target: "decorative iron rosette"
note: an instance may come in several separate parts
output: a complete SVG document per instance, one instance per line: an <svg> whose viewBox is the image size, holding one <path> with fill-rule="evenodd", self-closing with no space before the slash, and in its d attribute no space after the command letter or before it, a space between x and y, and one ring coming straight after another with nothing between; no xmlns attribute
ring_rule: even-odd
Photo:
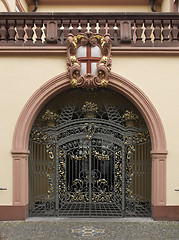
<svg viewBox="0 0 179 240"><path fill-rule="evenodd" d="M106 87L108 84L108 80L110 76L111 68L111 40L109 34L102 35L90 32L86 32L88 33L82 33L75 36L74 35L70 33L68 36L67 41L67 68L70 80L72 87L93 88L102 87ZM85 46L89 44L92 46L98 46L101 50L101 58L97 64L97 73L95 76L91 74L81 75L81 64L79 60L78 62L77 55L77 49L81 46Z"/></svg>

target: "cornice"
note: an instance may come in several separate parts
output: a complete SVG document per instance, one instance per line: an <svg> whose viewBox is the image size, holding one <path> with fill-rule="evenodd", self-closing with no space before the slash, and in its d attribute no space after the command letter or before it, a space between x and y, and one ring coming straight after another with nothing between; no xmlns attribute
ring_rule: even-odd
<svg viewBox="0 0 179 240"><path fill-rule="evenodd" d="M27 47L22 47L14 46L8 47L4 46L0 46L0 54L6 53L13 54L19 53L26 54L28 53L33 54L43 54L50 53L54 55L55 54L61 54L66 55L67 51L67 48L64 46L59 46L53 47L55 46L36 47L31 46ZM112 53L112 55L125 54L171 54L179 54L179 48L177 47L131 47L112 47L111 51Z"/></svg>
<svg viewBox="0 0 179 240"><path fill-rule="evenodd" d="M39 3L39 5L70 5L68 4L75 5L80 5L78 4L87 5L121 5L150 5L150 1L148 0L147 1L141 0L110 0L112 1L104 0L97 0L99 1L93 0L88 1L78 0L68 0L68 2L65 0L40 0ZM32 5L34 4L33 0L25 0L28 5ZM156 5L161 5L161 4L163 0L156 0Z"/></svg>

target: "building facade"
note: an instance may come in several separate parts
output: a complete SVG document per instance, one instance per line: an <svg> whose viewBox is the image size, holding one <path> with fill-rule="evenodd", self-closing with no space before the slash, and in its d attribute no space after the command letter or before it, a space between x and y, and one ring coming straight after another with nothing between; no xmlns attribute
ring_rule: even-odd
<svg viewBox="0 0 179 240"><path fill-rule="evenodd" d="M0 220L16 220L25 219L29 216L98 217L142 217L147 216L157 220L179 220L179 158L177 137L179 132L177 125L179 121L178 107L179 103L178 93L179 89L178 76L179 48L179 23L178 2L171 0L142 1L122 0L109 2L103 1L85 3L80 0L67 2L60 0L43 0L35 2L30 0L2 0L0 4L0 23L1 109L1 125L0 216Z"/></svg>

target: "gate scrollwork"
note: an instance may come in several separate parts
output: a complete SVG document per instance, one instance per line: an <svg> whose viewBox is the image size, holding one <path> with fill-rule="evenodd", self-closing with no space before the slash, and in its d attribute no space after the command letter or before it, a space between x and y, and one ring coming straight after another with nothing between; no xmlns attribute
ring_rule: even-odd
<svg viewBox="0 0 179 240"><path fill-rule="evenodd" d="M150 216L151 163L150 158L150 134L141 115L127 100L110 90L99 89L95 90L74 89L57 97L43 109L37 118L31 131L29 145L30 152L29 163L29 210L30 216L97 216L115 216L119 217L126 216ZM49 123L46 118L49 113L51 120L55 120L55 124ZM42 121L42 117L46 112L45 121ZM106 99L104 94L107 94Z"/></svg>

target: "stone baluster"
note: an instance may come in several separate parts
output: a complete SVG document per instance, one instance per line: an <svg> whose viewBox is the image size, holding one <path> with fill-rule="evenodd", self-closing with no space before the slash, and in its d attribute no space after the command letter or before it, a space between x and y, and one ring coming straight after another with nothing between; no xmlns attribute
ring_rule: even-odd
<svg viewBox="0 0 179 240"><path fill-rule="evenodd" d="M94 33L96 33L96 22L98 21L94 20L89 20L90 26L91 27L90 31Z"/></svg>
<svg viewBox="0 0 179 240"><path fill-rule="evenodd" d="M161 20L154 20L153 27L154 25L154 33L153 31L154 37L154 46L160 46L161 44Z"/></svg>
<svg viewBox="0 0 179 240"><path fill-rule="evenodd" d="M98 21L97 20L95 29L97 34L101 33L100 32L100 25Z"/></svg>
<svg viewBox="0 0 179 240"><path fill-rule="evenodd" d="M129 21L131 22L131 41L133 45L135 38L135 27L134 20Z"/></svg>
<svg viewBox="0 0 179 240"><path fill-rule="evenodd" d="M108 24L108 28L110 29L106 29L109 31L106 33L109 33L112 41L112 45L115 45L114 41L114 37L115 29L114 30L115 24L115 20L108 20L107 22Z"/></svg>
<svg viewBox="0 0 179 240"><path fill-rule="evenodd" d="M70 32L69 28L70 26L70 20L67 19L66 21L66 19L62 21L63 27L64 27L63 31L64 37L64 44L66 41L67 37Z"/></svg>
<svg viewBox="0 0 179 240"><path fill-rule="evenodd" d="M143 25L143 20L136 20L135 24L136 28L135 32L136 36L136 44L134 45L142 46L143 44L142 38L143 28L142 29Z"/></svg>
<svg viewBox="0 0 179 240"><path fill-rule="evenodd" d="M71 21L71 26L73 27L72 32L73 35L77 35L79 32L78 28L79 22L79 21L74 19L72 20Z"/></svg>
<svg viewBox="0 0 179 240"><path fill-rule="evenodd" d="M70 19L69 28L69 33L72 33L73 27L72 21Z"/></svg>
<svg viewBox="0 0 179 240"><path fill-rule="evenodd" d="M87 20L80 20L80 25L82 34L83 33L84 33L88 30L86 29L87 27Z"/></svg>
<svg viewBox="0 0 179 240"><path fill-rule="evenodd" d="M118 45L120 42L121 36L121 32L119 31L121 31L120 27L121 23L121 20L117 20L116 23L116 27L119 28L115 31L117 31L118 41Z"/></svg>
<svg viewBox="0 0 179 240"><path fill-rule="evenodd" d="M62 22L63 21L59 20L57 22L57 39L58 37L57 43L60 44L61 44L61 36L62 30L59 28L62 26Z"/></svg>
<svg viewBox="0 0 179 240"><path fill-rule="evenodd" d="M169 37L170 29L169 28L170 20L163 20L163 29L162 33L163 37L163 44L167 45L171 43L169 41Z"/></svg>
<svg viewBox="0 0 179 240"><path fill-rule="evenodd" d="M105 35L106 31L105 26L106 28L106 20L99 20L99 24L100 30L99 32L101 35Z"/></svg>
<svg viewBox="0 0 179 240"><path fill-rule="evenodd" d="M8 33L9 37L8 44L12 44L12 46L15 42L16 31L15 30L15 20L8 20Z"/></svg>
<svg viewBox="0 0 179 240"><path fill-rule="evenodd" d="M113 38L113 46L115 46L119 45L118 39L119 41L120 37L120 21L118 20L114 22L113 31L114 29Z"/></svg>
<svg viewBox="0 0 179 240"><path fill-rule="evenodd" d="M42 26L43 31L41 32L43 32L42 37L43 44L46 44L47 42L47 21L45 20L43 20L43 28Z"/></svg>
<svg viewBox="0 0 179 240"><path fill-rule="evenodd" d="M26 32L27 34L27 40L26 44L28 45L32 45L33 43L33 36L34 34L33 29L34 25L33 20L26 20L25 23L27 26Z"/></svg>
<svg viewBox="0 0 179 240"><path fill-rule="evenodd" d="M171 32L172 42L174 45L174 46L178 46L179 44L179 20L172 20Z"/></svg>
<svg viewBox="0 0 179 240"><path fill-rule="evenodd" d="M79 20L77 28L79 34L80 32L81 34L82 29L81 25L80 20Z"/></svg>
<svg viewBox="0 0 179 240"><path fill-rule="evenodd" d="M169 25L169 39L171 45L172 43L172 36L171 32L172 28L172 20L170 18L169 22L170 20Z"/></svg>
<svg viewBox="0 0 179 240"><path fill-rule="evenodd" d="M7 43L7 33L6 24L6 20L0 20L0 45L8 44Z"/></svg>
<svg viewBox="0 0 179 240"><path fill-rule="evenodd" d="M36 26L35 33L36 31L36 40L35 44L37 45L41 45L42 43L42 38L41 40L42 36L42 33L43 35L42 30L43 29L41 29L43 25L43 24L42 20L35 20L34 22Z"/></svg>
<svg viewBox="0 0 179 240"><path fill-rule="evenodd" d="M152 26L152 20L145 20L145 46L150 46L148 47L152 46L152 41L151 37L152 31L151 24Z"/></svg>
<svg viewBox="0 0 179 240"><path fill-rule="evenodd" d="M114 37L113 42L113 46L117 46L118 45L119 33L119 26L118 26L116 21L113 28L114 30L114 32L113 39Z"/></svg>
<svg viewBox="0 0 179 240"><path fill-rule="evenodd" d="M16 24L17 34L17 44L19 45L23 45L24 43L24 37L25 33L24 29L25 25L24 20L16 20Z"/></svg>

